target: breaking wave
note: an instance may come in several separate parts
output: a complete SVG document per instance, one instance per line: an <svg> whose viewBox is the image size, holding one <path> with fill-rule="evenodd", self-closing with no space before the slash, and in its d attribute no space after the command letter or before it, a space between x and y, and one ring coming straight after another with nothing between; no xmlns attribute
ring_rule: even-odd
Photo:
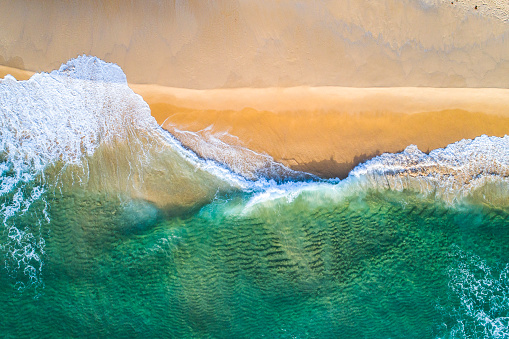
<svg viewBox="0 0 509 339"><path fill-rule="evenodd" d="M509 181L509 136L501 137L489 137L484 135L471 140L465 139L449 145L445 148L433 150L428 154L421 151L414 145L408 146L403 152L396 154L384 154L356 167L350 174L350 179L355 179L363 186L401 191L406 190L411 190L429 195L433 195L450 203L457 202L466 197L484 193L483 198L489 201L499 198L506 198ZM481 191L489 184L491 184L489 193ZM493 187L498 187L497 191Z"/></svg>
<svg viewBox="0 0 509 339"><path fill-rule="evenodd" d="M187 209L211 200L218 192L242 188L245 180L212 162L202 161L181 146L157 125L147 104L127 86L126 77L118 66L104 62L94 57L81 56L61 66L59 70L48 73L36 74L26 81L16 81L11 75L0 81L0 180L1 214L4 238L1 245L6 251L6 268L14 277L19 275L29 278L23 285L41 285L40 274L43 264L44 247L43 224L50 224L45 194L55 190L68 190L76 186L85 187L89 190L104 191L148 201L163 209Z"/></svg>

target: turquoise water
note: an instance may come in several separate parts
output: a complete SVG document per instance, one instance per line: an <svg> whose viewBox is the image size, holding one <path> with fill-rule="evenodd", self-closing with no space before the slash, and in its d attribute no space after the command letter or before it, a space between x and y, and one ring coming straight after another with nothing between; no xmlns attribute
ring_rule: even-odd
<svg viewBox="0 0 509 339"><path fill-rule="evenodd" d="M384 155L358 167L346 181L245 180L223 165L199 159L157 128L142 100L121 85L98 79L98 73L122 82L121 70L98 59L84 57L61 68L62 74L40 75L26 84L10 80L0 83L3 112L1 199L3 227L0 237L0 334L6 338L34 337L249 338L509 338L509 213L507 194L508 138L486 138L461 142L426 156L411 147L398 155ZM8 101L24 92L41 110L27 109L33 118L59 114L60 105L51 100L34 100L49 95L44 88L51 88L67 100L64 124L41 131L39 124L27 125L12 116L23 116L22 101ZM61 77L67 80L66 88L60 87ZM87 94L77 97L66 90ZM26 131L38 137L33 143Z"/></svg>

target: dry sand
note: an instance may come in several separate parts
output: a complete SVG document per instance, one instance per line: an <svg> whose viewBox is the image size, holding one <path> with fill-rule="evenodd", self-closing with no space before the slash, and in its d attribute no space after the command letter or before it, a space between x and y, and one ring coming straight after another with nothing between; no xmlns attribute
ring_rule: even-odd
<svg viewBox="0 0 509 339"><path fill-rule="evenodd" d="M509 3L505 0L328 0L321 1L305 0L231 0L211 1L193 0L73 1L51 0L0 0L0 64L35 71L50 71L80 54L90 54L121 66L130 82L199 89L214 88L317 86L376 87L509 87Z"/></svg>
<svg viewBox="0 0 509 339"><path fill-rule="evenodd" d="M150 105L153 115L162 126L170 131L186 145L192 148L196 141L179 130L200 132L205 141L210 135L214 135L228 143L237 143L257 152L267 154L293 169L305 171L325 177L345 177L356 164L384 152L399 152L412 143L424 151L440 148L464 138L473 138L480 135L503 136L509 132L509 89L448 89L426 88L368 88L364 89L332 87L312 88L303 87L291 88L213 90L191 90L170 88L152 85L131 85Z"/></svg>

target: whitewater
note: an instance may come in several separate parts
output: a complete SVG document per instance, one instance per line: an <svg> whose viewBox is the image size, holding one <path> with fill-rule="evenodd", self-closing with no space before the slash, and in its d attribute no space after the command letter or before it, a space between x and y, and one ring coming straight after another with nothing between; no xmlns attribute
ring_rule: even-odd
<svg viewBox="0 0 509 339"><path fill-rule="evenodd" d="M398 154L385 153L357 166L346 179L326 179L287 168L270 157L220 140L184 131L194 147L185 146L157 124L143 98L131 91L121 67L90 56L81 56L48 73L37 73L24 82L7 75L0 83L0 213L1 219L0 252L3 263L0 272L0 330L8 337L42 336L245 337L423 337L446 338L480 337L509 338L509 136L468 138L425 154L412 144Z"/></svg>

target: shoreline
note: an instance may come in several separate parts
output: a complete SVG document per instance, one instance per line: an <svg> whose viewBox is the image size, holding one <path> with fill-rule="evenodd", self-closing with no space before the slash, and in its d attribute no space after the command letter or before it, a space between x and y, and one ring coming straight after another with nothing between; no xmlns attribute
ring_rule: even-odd
<svg viewBox="0 0 509 339"><path fill-rule="evenodd" d="M345 177L356 165L385 152L397 153L413 143L425 153L463 139L472 139L483 134L501 137L509 132L509 89L481 89L406 88L402 87L390 88L297 87L283 88L250 88L203 90L175 88L153 85L128 84L135 93L140 94L150 107L151 113L160 125L171 133L184 145L206 159L213 138L235 147L224 152L232 151L236 147L243 147L260 154L268 155L278 162L292 169L311 173L324 178ZM0 78L10 73L19 80L26 80L34 73L0 65Z"/></svg>

